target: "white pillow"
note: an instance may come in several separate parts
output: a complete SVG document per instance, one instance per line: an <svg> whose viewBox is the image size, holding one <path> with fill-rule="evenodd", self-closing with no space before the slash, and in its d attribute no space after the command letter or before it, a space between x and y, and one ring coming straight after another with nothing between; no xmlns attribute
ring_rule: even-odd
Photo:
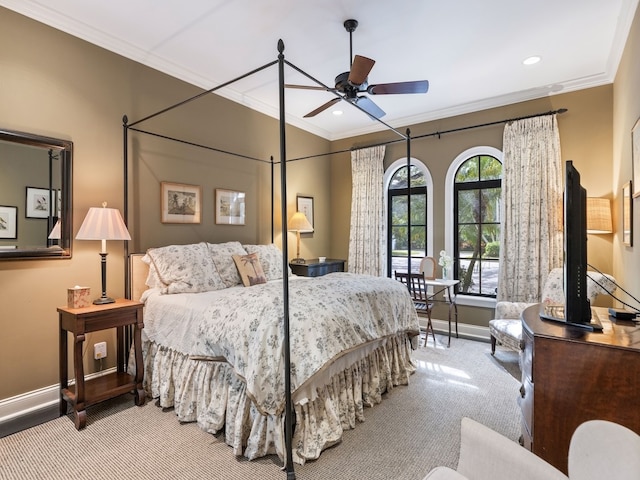
<svg viewBox="0 0 640 480"><path fill-rule="evenodd" d="M550 272L545 282L542 294L542 303L558 304L562 304L565 302L564 291L564 272L562 268L553 268Z"/></svg>
<svg viewBox="0 0 640 480"><path fill-rule="evenodd" d="M263 270L267 280L275 280L283 277L282 270L283 272L282 265L283 260L281 251L273 242L272 244L262 245L243 245L244 249L249 253L257 253ZM288 275L291 276L291 271L288 266Z"/></svg>
<svg viewBox="0 0 640 480"><path fill-rule="evenodd" d="M214 244L208 243L207 245L213 262L223 282L226 287L231 287L242 283L241 278L232 257L234 255L246 255L247 253L238 240L229 242Z"/></svg>
<svg viewBox="0 0 640 480"><path fill-rule="evenodd" d="M148 274L145 283L149 288L163 288L167 286L163 283L158 274L154 264L151 258L147 252L141 259L142 262L148 265Z"/></svg>
<svg viewBox="0 0 640 480"><path fill-rule="evenodd" d="M224 289L225 285L212 260L206 244L202 242L197 244L181 245L174 245L150 249L147 252L154 265L160 280L165 286L161 290L164 294L187 293L193 293Z"/></svg>

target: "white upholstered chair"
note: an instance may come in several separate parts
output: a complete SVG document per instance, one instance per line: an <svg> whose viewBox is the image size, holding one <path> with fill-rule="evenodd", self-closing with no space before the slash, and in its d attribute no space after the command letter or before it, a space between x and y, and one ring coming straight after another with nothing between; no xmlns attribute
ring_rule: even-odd
<svg viewBox="0 0 640 480"><path fill-rule="evenodd" d="M568 458L568 470L570 478L580 480L592 479L625 480L640 479L640 436L628 428L612 422L600 420L591 420L580 425L574 433L571 439Z"/></svg>
<svg viewBox="0 0 640 480"><path fill-rule="evenodd" d="M522 324L520 318L521 313L533 303L501 301L496 303L495 318L489 322L489 327L491 339L491 352L495 354L495 348L498 343L506 347L517 351L521 351L522 335ZM545 282L542 295L541 303L564 303L563 280L563 268L554 268L549 274ZM587 296L592 303L599 294L613 293L616 287L612 276L590 271L587 275Z"/></svg>
<svg viewBox="0 0 640 480"><path fill-rule="evenodd" d="M533 453L511 440L483 425L468 418L463 418L461 425L461 443L459 461L456 470L445 467L436 467L422 480L604 480L636 480L640 478L640 436L627 428L611 422L599 420L591 420L580 425L573 434L570 444L568 458L568 477Z"/></svg>
<svg viewBox="0 0 640 480"><path fill-rule="evenodd" d="M461 424L461 442L459 459L456 471L447 467L438 467L431 471L423 480L568 480L564 474L514 441L469 418L463 418Z"/></svg>

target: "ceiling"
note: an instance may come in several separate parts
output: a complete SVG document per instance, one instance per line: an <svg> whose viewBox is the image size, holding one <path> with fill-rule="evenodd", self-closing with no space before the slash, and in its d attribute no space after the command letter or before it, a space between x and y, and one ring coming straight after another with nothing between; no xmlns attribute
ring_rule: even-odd
<svg viewBox="0 0 640 480"><path fill-rule="evenodd" d="M429 79L430 87L426 94L368 96L387 113L381 120L396 128L413 124L560 93L612 83L639 0L453 0L367 0L111 0L98 2L82 0L0 0L0 5L205 89L216 87L277 59L277 40L284 40L286 60L331 88L337 75L350 69L349 35L342 23L349 17L360 23L353 35L353 53L377 60L369 76L369 84ZM385 127L345 101L309 119L303 116L334 97L333 92L286 89L287 122L317 135L333 140L381 130ZM273 117L278 117L278 80L277 65L216 91L218 94ZM287 65L285 69L285 83L311 85L315 84ZM541 56L541 62L526 67L521 61L533 55ZM331 114L338 106L344 113L340 116Z"/></svg>

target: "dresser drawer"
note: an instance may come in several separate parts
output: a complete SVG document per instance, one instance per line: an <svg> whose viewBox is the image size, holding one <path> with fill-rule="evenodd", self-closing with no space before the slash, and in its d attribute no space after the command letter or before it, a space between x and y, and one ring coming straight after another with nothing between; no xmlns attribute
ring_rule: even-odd
<svg viewBox="0 0 640 480"><path fill-rule="evenodd" d="M526 328L523 328L522 343L522 350L520 359L520 363L522 374L523 381L526 379L531 382L534 382L535 380L533 376L533 349L534 345L533 338L527 330Z"/></svg>
<svg viewBox="0 0 640 480"><path fill-rule="evenodd" d="M532 383L525 379L521 385L520 390L520 396L517 400L521 410L523 421L528 427L529 432L533 432L533 419L534 397L534 386Z"/></svg>
<svg viewBox="0 0 640 480"><path fill-rule="evenodd" d="M519 440L520 445L527 449L527 450L532 451L533 449L533 438L530 431L529 432L528 426L522 418L521 425L521 434Z"/></svg>

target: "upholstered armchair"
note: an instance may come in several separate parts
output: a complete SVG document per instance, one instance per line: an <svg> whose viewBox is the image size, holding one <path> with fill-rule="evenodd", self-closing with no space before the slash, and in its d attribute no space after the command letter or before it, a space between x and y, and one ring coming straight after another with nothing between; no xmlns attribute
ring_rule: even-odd
<svg viewBox="0 0 640 480"><path fill-rule="evenodd" d="M520 318L521 313L533 303L501 301L496 303L495 318L488 323L491 337L491 351L494 355L497 343L514 350L520 351L522 347L522 326ZM546 279L540 303L564 303L563 280L563 268L556 268L551 271ZM587 272L587 296L592 303L599 294L613 293L616 289L614 280L612 276L594 272Z"/></svg>
<svg viewBox="0 0 640 480"><path fill-rule="evenodd" d="M461 424L461 443L459 460L456 470L446 467L436 467L422 480L621 480L640 479L640 436L626 427L608 421L594 420L586 422L579 426L573 434L570 442L568 458L568 477L533 453L512 440L469 418L463 418Z"/></svg>

